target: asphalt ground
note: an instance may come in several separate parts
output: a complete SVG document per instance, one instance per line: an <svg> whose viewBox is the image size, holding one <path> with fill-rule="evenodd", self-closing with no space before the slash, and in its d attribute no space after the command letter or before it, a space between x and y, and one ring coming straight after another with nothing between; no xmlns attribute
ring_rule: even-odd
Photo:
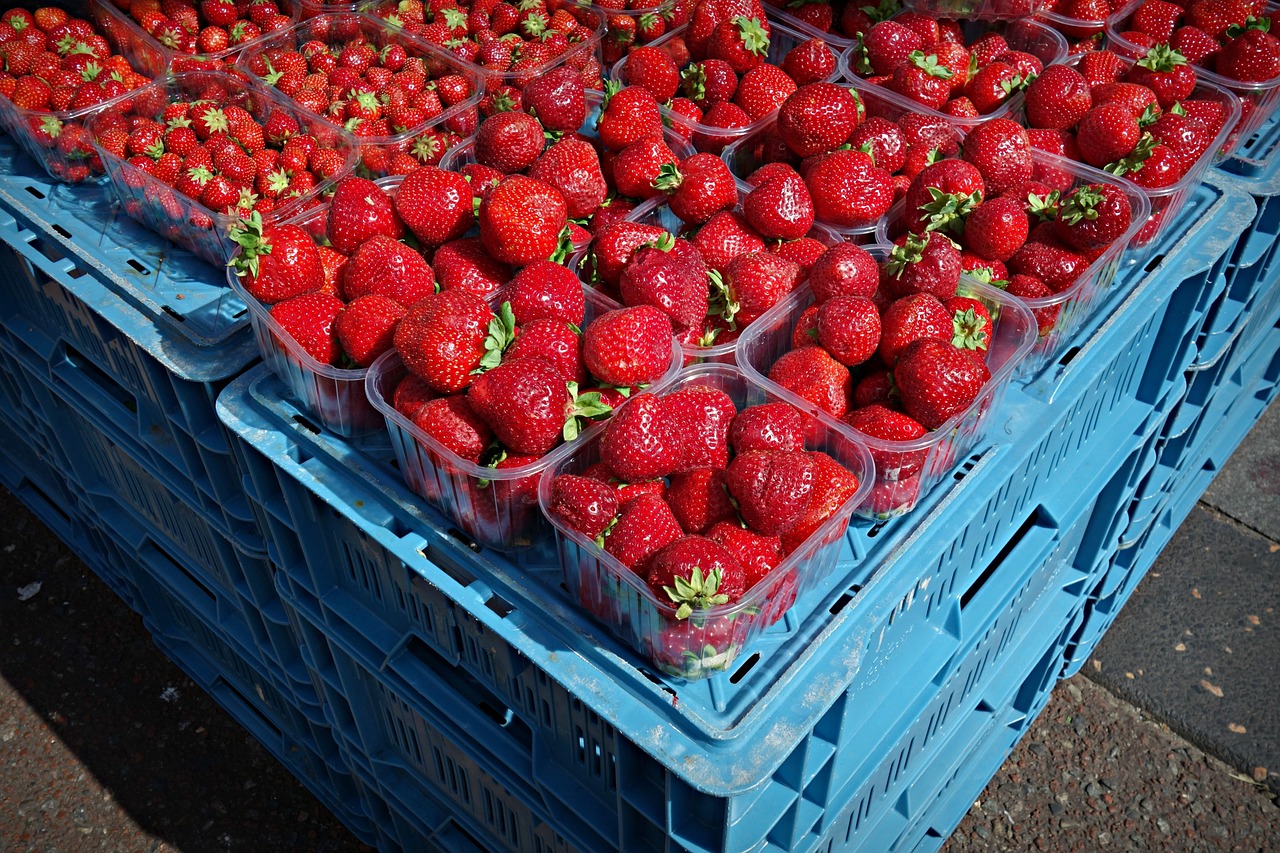
<svg viewBox="0 0 1280 853"><path fill-rule="evenodd" d="M1277 682L1280 642L1275 609L1280 602L1280 406L1273 406L1245 440L1137 589L1081 674L1059 683L1048 705L947 842L945 850L1280 850L1280 810L1275 803L1280 744ZM0 793L0 851L368 851L267 750L157 649L139 618L13 496L0 490Z"/></svg>

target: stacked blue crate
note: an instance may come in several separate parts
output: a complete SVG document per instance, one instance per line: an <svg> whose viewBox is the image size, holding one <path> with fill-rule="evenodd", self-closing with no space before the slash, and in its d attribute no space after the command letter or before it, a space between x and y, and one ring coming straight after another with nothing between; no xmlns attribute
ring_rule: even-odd
<svg viewBox="0 0 1280 853"><path fill-rule="evenodd" d="M599 631L561 595L559 567L474 549L402 484L387 447L348 441L308 428L278 380L262 367L229 385L218 403L223 421L243 440L241 464L282 574L281 584L331 721L373 787L400 812L452 801L467 832L493 840L498 829L464 810L477 791L461 794L424 744L447 732L487 779L524 805L521 839L531 839L549 825L577 846L722 849L766 838L781 848L808 848L833 838L844 806L859 801L860 786L887 781L854 815L866 833L928 822L903 796L935 762L923 756L909 768L911 731L958 671L978 685L988 683L968 671L985 649L1009 650L1022 644L992 640L1002 620L1023 612L1023 570L1055 566L1037 581L1065 602L1052 618L1019 626L1057 639L1046 668L1056 674L1098 565L1095 551L1083 552L1091 514L1080 508L1075 518L1044 503L1048 495L1078 495L1081 482L1102 484L1149 434L1155 403L1182 375L1170 363L1188 355L1186 328L1195 324L1255 206L1242 194L1207 185L1196 194L1183 229L1155 253L1155 267L1196 292L1185 308L1158 273L1085 331L1081 344L1030 387L1013 391L992 443L958 466L955 479L900 523L854 525L847 538L843 578L765 637L739 670L707 682L682 684L660 677ZM458 718L473 720L483 739L448 727ZM1166 335L1176 306L1179 333ZM1064 490L1060 472L1071 472L1073 487Z"/></svg>

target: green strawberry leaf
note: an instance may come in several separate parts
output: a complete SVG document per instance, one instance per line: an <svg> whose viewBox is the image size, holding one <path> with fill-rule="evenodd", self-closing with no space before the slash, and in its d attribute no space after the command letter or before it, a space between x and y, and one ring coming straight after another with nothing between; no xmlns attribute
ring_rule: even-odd
<svg viewBox="0 0 1280 853"><path fill-rule="evenodd" d="M501 363L502 354L515 338L515 320L513 311L508 301L504 301L499 308L497 313L490 322L484 344L486 351L477 368L471 371L471 375L478 375L496 367Z"/></svg>
<svg viewBox="0 0 1280 853"><path fill-rule="evenodd" d="M676 163L663 163L660 168L658 174L651 183L652 187L669 195L679 189L683 182L683 177Z"/></svg>

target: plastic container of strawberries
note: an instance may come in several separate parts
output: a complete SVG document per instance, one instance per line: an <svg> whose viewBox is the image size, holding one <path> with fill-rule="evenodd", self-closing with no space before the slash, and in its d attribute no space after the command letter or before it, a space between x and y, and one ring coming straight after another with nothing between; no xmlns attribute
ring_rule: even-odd
<svg viewBox="0 0 1280 853"><path fill-rule="evenodd" d="M684 223L671 211L665 195L648 200L627 215L626 220L662 227L678 237L685 228ZM682 342L683 365L687 367L701 363L735 363L736 339L703 347ZM806 236L815 239L829 247L845 241L835 230L816 223ZM590 251L579 251L570 261L570 268L575 270L584 282L591 286ZM740 214L742 203L751 187L738 180L739 203L736 209Z"/></svg>
<svg viewBox="0 0 1280 853"><path fill-rule="evenodd" d="M1013 20L1036 16L1043 5L1045 0L904 0L905 6L913 11L939 17L961 18L980 20Z"/></svg>
<svg viewBox="0 0 1280 853"><path fill-rule="evenodd" d="M744 180L768 161L765 153L777 139L774 125L759 128L727 147L721 155L736 178ZM845 81L850 89L863 101L867 117L879 117L896 122L904 115L915 113L932 113L910 99L888 89L857 79ZM874 242L879 220L847 227L823 224L827 228L842 236L847 242L864 243ZM953 122L954 117L946 116L947 123L955 130L957 145L962 144L968 126L958 126Z"/></svg>
<svg viewBox="0 0 1280 853"><path fill-rule="evenodd" d="M1224 156L1230 156L1236 145L1249 139L1270 118L1280 100L1280 75L1261 82L1249 82L1234 80L1198 64L1195 67L1198 80L1225 90L1236 96L1241 101L1241 114L1230 137ZM1122 34L1130 29L1129 24L1134 14L1145 0L1131 0L1115 10L1106 22L1106 41L1108 49L1128 59L1135 60L1145 55L1146 49L1125 38ZM1267 14L1273 21L1280 10L1280 4L1272 2L1266 5Z"/></svg>
<svg viewBox="0 0 1280 853"><path fill-rule="evenodd" d="M442 512L479 545L505 552L549 548L552 533L537 505L538 477L572 452L593 427L585 431L574 441L565 442L530 464L498 469L465 460L422 431L391 404L397 383L409 372L394 348L377 359L367 372L364 390L368 401L385 419L400 470L409 488ZM584 328L599 316L620 306L586 287L586 317ZM673 337L671 361L665 374L642 393L670 384L680 369L679 348ZM490 302L497 307L501 291Z"/></svg>
<svg viewBox="0 0 1280 853"><path fill-rule="evenodd" d="M749 372L735 365L705 363L687 369L672 381L650 389L651 393L666 394L693 386L709 386L728 394L738 408L773 402L788 402L810 418L805 449L827 453L858 477L859 489L825 523L735 602L694 611L685 619L676 619L676 608L658 598L642 578L581 533L566 526L549 511L552 485L557 474L579 474L598 460L603 428L594 427L571 452L546 469L537 488L542 511L553 527L566 593L617 637L669 676L690 680L703 679L729 669L762 632L779 619L797 601L829 591L823 588L838 560L842 538L855 508L863 503L874 479L871 453L858 433L833 421L821 419L813 406L781 389L758 382Z"/></svg>
<svg viewBox="0 0 1280 853"><path fill-rule="evenodd" d="M765 4L766 12L769 17L811 37L822 37L833 49L839 52L856 47L859 42L856 37L847 37L836 31L824 31L788 11L793 6L788 0L769 0ZM839 11L835 11L833 26L838 26Z"/></svg>
<svg viewBox="0 0 1280 853"><path fill-rule="evenodd" d="M1069 40L1074 40L1078 42L1105 35L1106 22L1105 18L1098 20L1070 17L1043 6L1034 17L1061 34Z"/></svg>
<svg viewBox="0 0 1280 853"><path fill-rule="evenodd" d="M722 128L694 121L663 106L661 110L665 124L672 128L683 138L690 141L698 150L719 154L729 145L763 128L772 126L776 120L776 111L741 128ZM770 27L770 34L767 61L780 65L783 59L793 48L816 37L824 37L812 31L803 31L778 18L772 9L767 9L766 14ZM686 23L650 43L651 47L672 49L674 43L682 43L689 27ZM838 80L846 63L849 49L828 41L836 60L835 68L827 82ZM624 86L627 82L627 56L615 63L609 73L609 78ZM679 66L681 71L690 63ZM687 51L683 51L683 56L687 57Z"/></svg>
<svg viewBox="0 0 1280 853"><path fill-rule="evenodd" d="M611 8L605 5L577 0L569 0L563 6L576 18L585 25L593 27L602 26L604 31L600 49L600 58L605 75L619 57L633 44L638 46L652 43L667 34L667 22L672 18L675 0L666 0L660 3L645 3L627 4L627 8ZM650 35L656 25L660 21L661 27L657 32Z"/></svg>
<svg viewBox="0 0 1280 853"><path fill-rule="evenodd" d="M1068 53L1068 46L1065 38L1053 29L1035 20L1023 19L1011 21L966 19L960 21L965 44L970 44L989 32L995 32L1004 37L1010 49L1035 55L1045 66L1062 62ZM913 111L926 115L944 117L955 127L968 131L991 119L1009 115L1021 108L1024 94L1019 90L996 109L986 115L975 117L951 116L921 104L913 104ZM848 51L841 69L841 80L867 82L855 71L856 52Z"/></svg>
<svg viewBox="0 0 1280 853"><path fill-rule="evenodd" d="M1052 186L1065 194L1078 186L1105 184L1117 187L1124 192L1131 210L1131 223L1122 236L1104 250L1070 286L1050 296L1031 298L1016 297L1032 312L1056 312L1057 317L1052 327L1042 330L1033 349L1019 365L1014 378L1032 377L1059 357L1080 325L1111 292L1126 251L1131 253L1130 244L1150 218L1150 203L1146 195L1134 184L1082 163L1033 149L1037 178L1052 177ZM905 212L904 202L899 200L877 229L877 243L889 244L902 233L902 218ZM1137 277L1127 277L1130 284L1136 284Z"/></svg>
<svg viewBox="0 0 1280 853"><path fill-rule="evenodd" d="M472 94L462 102L401 133L376 136L355 136L359 151L357 170L361 175L374 179L387 176L392 158L397 154L410 152L415 142L426 133L439 127L467 129L474 125L474 119L462 120L467 112L475 113L481 97L480 79L472 65L457 59L448 53L387 24L385 20L370 15L352 12L334 12L304 19L285 29L267 35L242 50L235 67L269 87L263 76L268 51L300 49L307 42L317 42L332 47L357 42L370 44L381 50L391 45L402 47L407 56L423 59L428 83L446 75L459 75L468 81ZM325 118L299 105L299 109L319 118Z"/></svg>
<svg viewBox="0 0 1280 853"><path fill-rule="evenodd" d="M269 33L214 53L188 53L167 47L147 32L114 0L88 0L94 21L113 42L119 44L119 49L141 73L154 78L159 77L167 71L175 73L202 70L217 70L233 66L240 52L270 34ZM302 10L293 0L276 0L281 13L296 23Z"/></svg>
<svg viewBox="0 0 1280 853"><path fill-rule="evenodd" d="M1037 323L1029 308L1020 300L998 289L963 275L957 294L981 301L988 308L993 322L987 359L991 377L970 406L924 436L913 441L889 441L859 434L870 450L875 463L875 484L857 510L859 516L876 519L892 518L910 512L924 495L951 474L954 467L985 437L993 412L999 409L1008 386L1038 341ZM792 348L792 335L800 314L814 302L812 291L806 283L753 323L738 341L737 363L750 378L775 392L790 393L766 377L774 363ZM892 246L879 243L865 248L880 260L886 257ZM848 430L853 428L821 411L818 416L826 423Z"/></svg>
<svg viewBox="0 0 1280 853"><path fill-rule="evenodd" d="M602 17L590 36L570 46L568 50L538 67L516 71L501 72L470 62L466 63L480 79L485 92L501 86L510 86L519 89L529 80L542 76L554 69L565 65L582 70L593 60L599 61L600 46L606 30L606 24ZM397 26L393 22L398 11L399 0L366 0L357 7L359 11L389 22L393 26Z"/></svg>
<svg viewBox="0 0 1280 853"><path fill-rule="evenodd" d="M131 93L134 113L158 120L166 106L178 100L203 99L216 100L219 106L238 105L247 110L261 125L278 110L296 119L302 129L315 136L320 146L343 152L345 166L329 180L317 180L315 187L306 194L281 205L262 217L265 222L283 221L298 216L308 208L321 204L324 196L355 167L357 148L351 135L331 123L302 112L278 94L238 74L220 71L194 71L168 75ZM238 216L216 212L94 143L109 177L112 190L121 208L134 219L214 265L225 265L236 248L227 235ZM98 113L86 126L93 138L98 120L105 113Z"/></svg>

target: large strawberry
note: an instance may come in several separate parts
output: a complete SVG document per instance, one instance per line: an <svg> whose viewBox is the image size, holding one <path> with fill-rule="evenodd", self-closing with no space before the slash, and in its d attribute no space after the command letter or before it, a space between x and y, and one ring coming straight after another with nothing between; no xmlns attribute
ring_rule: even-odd
<svg viewBox="0 0 1280 853"><path fill-rule="evenodd" d="M472 463L479 463L481 457L492 443L493 434L483 420L472 409L465 395L452 394L424 402L411 418L413 424L439 443L450 452Z"/></svg>
<svg viewBox="0 0 1280 853"><path fill-rule="evenodd" d="M806 157L835 149L845 142L861 119L862 104L850 90L835 83L811 83L801 87L782 104L778 116L778 131L788 148L799 157Z"/></svg>
<svg viewBox="0 0 1280 853"><path fill-rule="evenodd" d="M528 80L522 90L522 106L537 117L545 130L549 132L570 132L578 130L586 118L585 88L580 71L572 66L563 66Z"/></svg>
<svg viewBox="0 0 1280 853"><path fill-rule="evenodd" d="M391 298L377 294L370 294L350 301L337 316L334 326L335 332L343 351L360 367L367 368L381 355L393 346L395 328L406 313L404 306Z"/></svg>
<svg viewBox="0 0 1280 853"><path fill-rule="evenodd" d="M737 411L732 399L723 391L708 385L694 384L664 395L661 400L664 412L676 423L682 434L684 452L678 471L704 467L723 468L728 464L729 455L728 432Z"/></svg>
<svg viewBox="0 0 1280 853"><path fill-rule="evenodd" d="M953 416L965 410L976 398L990 377L990 372L983 361L945 342L929 339L912 342L899 356L894 369L894 378L906 412L927 429L937 429Z"/></svg>
<svg viewBox="0 0 1280 853"><path fill-rule="evenodd" d="M792 527L781 534L783 549L789 554L802 546L836 515L839 510L857 494L860 483L856 475L834 458L823 452L811 451L806 454L814 467L814 490L803 515ZM820 544L832 542L842 535L847 527L850 513L846 512L839 523L833 521L832 528L826 531Z"/></svg>
<svg viewBox="0 0 1280 853"><path fill-rule="evenodd" d="M559 245L561 234L568 222L567 207L564 199L558 191L544 183L521 175L509 175L481 200L479 212L480 235L486 249L499 261L521 267L537 260L546 260L554 255Z"/></svg>
<svg viewBox="0 0 1280 853"><path fill-rule="evenodd" d="M644 394L630 401L620 409L608 423L600 440L600 459L616 477L627 482L639 482L667 476L680 468L684 457L684 438L679 424L671 411L663 407L660 397Z"/></svg>
<svg viewBox="0 0 1280 853"><path fill-rule="evenodd" d="M1092 184L1079 187L1063 199L1057 220L1057 233L1067 245L1077 250L1086 252L1103 248L1117 241L1129 227L1131 220L1131 209L1126 195L1119 187L1109 184Z"/></svg>
<svg viewBox="0 0 1280 853"><path fill-rule="evenodd" d="M720 158L708 153L697 153L676 164L664 164L653 183L654 187L667 195L667 202L672 212L685 223L693 225L704 223L719 211L732 208L737 204L738 198L735 180L726 163Z"/></svg>
<svg viewBox="0 0 1280 853"><path fill-rule="evenodd" d="M1026 88L1025 99L1026 118L1030 127L1037 128L1066 130L1075 126L1093 104L1088 81L1076 68L1068 65L1050 65Z"/></svg>
<svg viewBox="0 0 1280 853"><path fill-rule="evenodd" d="M824 348L814 345L794 349L786 353L771 366L767 378L811 403L836 418L842 417L847 411L852 382L848 368L838 362Z"/></svg>
<svg viewBox="0 0 1280 853"><path fill-rule="evenodd" d="M604 533L604 547L607 552L628 568L642 574L646 563L656 551L685 535L678 521L665 500L653 494L641 494L620 509L616 522Z"/></svg>
<svg viewBox="0 0 1280 853"><path fill-rule="evenodd" d="M592 418L609 414L610 408L600 403L599 395L586 395L579 401L569 392L563 374L557 369L538 357L507 360L477 377L466 392L469 403L507 449L516 453L540 456L548 452L560 442L561 438L573 439L578 433L577 417Z"/></svg>
<svg viewBox="0 0 1280 853"><path fill-rule="evenodd" d="M728 442L735 453L743 453L752 450L803 450L805 438L805 417L790 403L772 402L749 406L736 415L730 425Z"/></svg>
<svg viewBox="0 0 1280 853"><path fill-rule="evenodd" d="M876 166L869 155L862 151L838 150L815 158L805 174L805 180L812 200L815 218L820 222L842 228L847 228L870 224L886 213L894 201L893 178L887 171Z"/></svg>
<svg viewBox="0 0 1280 853"><path fill-rule="evenodd" d="M626 305L648 304L657 307L669 316L676 329L686 329L705 322L708 309L708 272L696 247L665 232L655 243L641 246L633 253L622 274L619 290Z"/></svg>
<svg viewBox="0 0 1280 853"><path fill-rule="evenodd" d="M880 340L881 329L879 312L871 299L859 296L840 296L827 300L820 305L817 317L816 335L818 343L838 361L847 366L853 366L863 363L876 354Z"/></svg>
<svg viewBox="0 0 1280 853"><path fill-rule="evenodd" d="M618 503L615 490L607 484L595 479L569 474L560 474L553 479L549 510L554 516L571 528L592 539L604 532L618 513Z"/></svg>
<svg viewBox="0 0 1280 853"><path fill-rule="evenodd" d="M524 171L535 162L543 150L545 143L542 125L532 116L523 112L501 112L485 119L480 125L476 133L474 150L476 161L506 174Z"/></svg>
<svg viewBox="0 0 1280 853"><path fill-rule="evenodd" d="M572 136L566 136L545 150L529 170L528 176L554 187L565 198L569 219L582 219L594 213L606 199L609 190L596 149L585 140Z"/></svg>
<svg viewBox="0 0 1280 853"><path fill-rule="evenodd" d="M763 182L753 188L743 201L743 214L749 224L766 239L797 240L807 235L814 223L815 213L813 201L806 184L799 174L794 173L777 176Z"/></svg>
<svg viewBox="0 0 1280 853"><path fill-rule="evenodd" d="M470 183L460 174L445 171L433 166L422 166L405 175L393 199L396 212L404 223L424 246L434 248L464 236L474 224L473 194Z"/></svg>
<svg viewBox="0 0 1280 853"><path fill-rule="evenodd" d="M427 295L412 306L395 331L394 344L407 368L425 380L432 389L446 394L460 391L470 385L486 354L495 351L500 353L508 341L494 339L487 344L495 318L488 304L478 296L458 290Z"/></svg>
<svg viewBox="0 0 1280 853"><path fill-rule="evenodd" d="M670 318L658 308L650 305L637 305L609 311L599 316L584 329L583 356L589 370L599 381L619 387L632 387L657 381L670 365L673 346L673 333Z"/></svg>
<svg viewBox="0 0 1280 853"><path fill-rule="evenodd" d="M738 506L742 518L751 529L766 535L783 534L802 519L814 495L815 473L812 459L801 451L757 450L740 454L731 462L727 472L727 485Z"/></svg>
<svg viewBox="0 0 1280 853"><path fill-rule="evenodd" d="M982 175L987 195L997 195L1012 187L1019 186L1032 178L1033 172L1032 149L1027 132L1014 120L997 118L988 120L972 130L963 143L963 158L976 166Z"/></svg>
<svg viewBox="0 0 1280 853"><path fill-rule="evenodd" d="M350 176L338 183L330 202L327 214L326 233L332 246L343 254L352 255L365 241L380 234L396 241L404 235L404 226L391 200L372 180Z"/></svg>
<svg viewBox="0 0 1280 853"><path fill-rule="evenodd" d="M745 590L745 575L741 563L723 546L703 536L691 535L671 542L655 553L649 561L646 577L646 581L658 600L675 608L676 619L687 619L694 611L735 602Z"/></svg>
<svg viewBox="0 0 1280 853"><path fill-rule="evenodd" d="M238 221L230 231L229 238L241 248L230 263L245 289L251 296L265 304L272 304L294 296L319 290L325 285L325 275L318 248L311 235L297 225L265 225L257 211L247 220Z"/></svg>
<svg viewBox="0 0 1280 853"><path fill-rule="evenodd" d="M361 243L344 267L342 283L343 296L350 301L369 294L379 294L392 299L407 308L434 291L434 275L432 269L418 253L404 244L386 235L378 234Z"/></svg>
<svg viewBox="0 0 1280 853"><path fill-rule="evenodd" d="M879 286L879 267L874 257L861 247L850 243L839 243L824 251L809 269L809 283L817 303L838 295L871 297Z"/></svg>
<svg viewBox="0 0 1280 853"><path fill-rule="evenodd" d="M671 474L666 500L685 531L689 533L704 533L718 522L736 520L737 512L731 501L725 484L726 474L723 468L706 467Z"/></svg>
<svg viewBox="0 0 1280 853"><path fill-rule="evenodd" d="M1247 24L1229 27L1226 31L1228 39L1216 59L1215 71L1220 74L1235 80L1254 82L1270 81L1280 75L1280 40L1269 32L1270 18L1256 20L1251 18Z"/></svg>
<svg viewBox="0 0 1280 853"><path fill-rule="evenodd" d="M330 365L337 364L342 354L334 329L335 321L344 308L343 301L330 294L311 292L291 297L272 305L270 315L304 352L321 364Z"/></svg>
<svg viewBox="0 0 1280 853"><path fill-rule="evenodd" d="M563 266L549 261L535 261L518 272L508 284L503 292L503 299L509 303L517 324L521 325L537 319L557 319L579 326L583 324L585 317L585 298L581 282L570 270Z"/></svg>
<svg viewBox="0 0 1280 853"><path fill-rule="evenodd" d="M902 244L895 246L885 264L882 282L889 296L898 297L918 293L929 293L941 299L953 296L959 283L962 267L960 251L948 237L938 232L927 232L923 235L907 234Z"/></svg>
<svg viewBox="0 0 1280 853"><path fill-rule="evenodd" d="M803 272L798 264L771 252L751 252L734 258L721 275L712 273L712 281L718 292L718 306L723 305L722 311L724 318L744 327L753 322L798 286L803 281Z"/></svg>

